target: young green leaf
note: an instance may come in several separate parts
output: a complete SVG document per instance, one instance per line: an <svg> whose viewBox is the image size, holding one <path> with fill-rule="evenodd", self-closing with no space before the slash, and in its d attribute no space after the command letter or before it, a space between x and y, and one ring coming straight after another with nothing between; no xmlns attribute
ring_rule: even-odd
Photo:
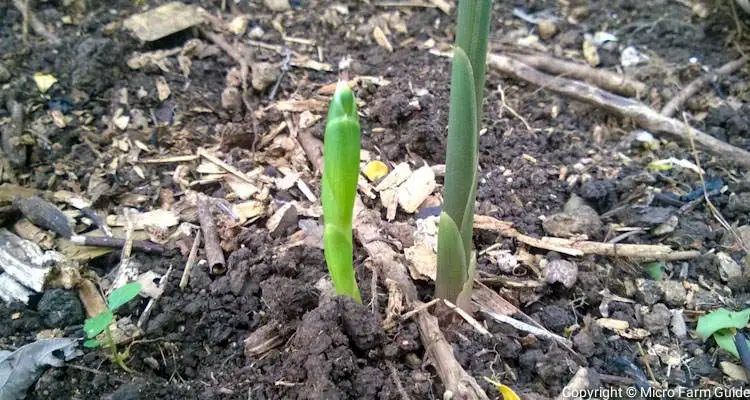
<svg viewBox="0 0 750 400"><path fill-rule="evenodd" d="M732 312L723 308L714 311L699 318L696 329L696 333L704 340L708 339L712 335L716 332L723 329L730 328L740 329L745 327L750 319L750 308L737 312Z"/></svg>
<svg viewBox="0 0 750 400"><path fill-rule="evenodd" d="M478 133L476 122L476 104L471 66L468 58L461 48L455 47L454 51L452 71L451 106L449 113L448 142L447 148L444 204L439 223L436 292L437 297L456 302L468 277L468 269L472 247L472 233L474 202L476 183Z"/></svg>
<svg viewBox="0 0 750 400"><path fill-rule="evenodd" d="M735 329L724 329L714 332L713 337L719 347L727 351L732 354L737 358L739 358L739 354L734 340L735 333Z"/></svg>
<svg viewBox="0 0 750 400"><path fill-rule="evenodd" d="M109 310L105 310L99 314L86 320L83 328L87 338L92 338L96 336L102 332L111 322L114 318L113 312Z"/></svg>
<svg viewBox="0 0 750 400"><path fill-rule="evenodd" d="M141 283L137 282L130 282L118 288L111 293L108 297L108 306L111 311L114 311L124 304L128 302L138 295L143 287Z"/></svg>
<svg viewBox="0 0 750 400"><path fill-rule="evenodd" d="M472 239L477 183L479 130L481 123L481 111L484 92L486 51L491 17L491 0L460 0L458 4L458 16L456 40L453 50L450 102L443 212L450 217L451 224L441 215L438 237L438 262L436 286L436 296L455 302L460 306L470 298L475 262ZM461 261L456 260L455 250L462 250ZM449 241L461 241L460 245Z"/></svg>
<svg viewBox="0 0 750 400"><path fill-rule="evenodd" d="M665 268L663 263L657 262L651 262L644 266L646 272L652 279L657 281L661 280L664 276L665 272Z"/></svg>
<svg viewBox="0 0 750 400"><path fill-rule="evenodd" d="M446 212L442 212L439 219L438 240L438 263L436 293L436 297L455 302L463 288L463 284L468 267L462 238L454 220Z"/></svg>
<svg viewBox="0 0 750 400"><path fill-rule="evenodd" d="M88 339L83 342L83 346L87 348L96 348L101 346L101 342L99 340L95 339Z"/></svg>
<svg viewBox="0 0 750 400"><path fill-rule="evenodd" d="M361 303L361 297L356 282L353 264L352 220L359 173L360 149L360 126L354 94L347 84L342 81L337 86L328 112L324 136L324 156L323 175L321 183L321 198L324 215L324 252L329 272L332 278L337 293L351 297Z"/></svg>
<svg viewBox="0 0 750 400"><path fill-rule="evenodd" d="M481 124L481 109L484 91L485 77L485 69L487 46L491 17L491 0L460 0L458 4L458 15L456 39L456 47L461 48L466 54L470 62L473 73L472 77L477 107L475 111L478 128ZM455 104L451 102L451 108Z"/></svg>

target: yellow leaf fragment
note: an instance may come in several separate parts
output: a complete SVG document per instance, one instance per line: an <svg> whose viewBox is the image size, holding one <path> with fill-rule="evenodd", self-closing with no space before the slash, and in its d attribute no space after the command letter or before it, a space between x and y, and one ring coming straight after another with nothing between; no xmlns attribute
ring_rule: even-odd
<svg viewBox="0 0 750 400"><path fill-rule="evenodd" d="M374 38L378 45L384 48L390 52L394 51L392 46L387 36L383 30L377 25L373 30L372 34Z"/></svg>
<svg viewBox="0 0 750 400"><path fill-rule="evenodd" d="M40 73L39 72L34 74L33 78L40 92L45 93L58 81L54 76L50 74Z"/></svg>
<svg viewBox="0 0 750 400"><path fill-rule="evenodd" d="M388 174L389 170L386 164L379 160L373 160L366 164L364 173L369 181L373 182L384 176Z"/></svg>
<svg viewBox="0 0 750 400"><path fill-rule="evenodd" d="M488 377L484 377L485 380L496 387L503 397L503 400L520 400L520 397L509 387Z"/></svg>

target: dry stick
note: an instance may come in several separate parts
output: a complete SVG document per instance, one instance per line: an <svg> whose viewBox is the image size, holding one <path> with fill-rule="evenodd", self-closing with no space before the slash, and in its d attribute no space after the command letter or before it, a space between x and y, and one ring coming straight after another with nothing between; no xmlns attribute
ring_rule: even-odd
<svg viewBox="0 0 750 400"><path fill-rule="evenodd" d="M117 249L122 249L126 243L126 239L114 237L102 237L79 235L75 235L70 238L71 243L83 246L103 247ZM144 240L132 240L132 249L145 252L146 253L164 253L164 248L163 246L153 242Z"/></svg>
<svg viewBox="0 0 750 400"><path fill-rule="evenodd" d="M195 236L184 270L184 271L179 284L180 289L183 290L187 287L192 269L195 263L197 256L198 249L201 241L201 231L197 229Z"/></svg>
<svg viewBox="0 0 750 400"><path fill-rule="evenodd" d="M525 54L510 52L509 56L525 64L552 74L562 75L584 81L610 91L631 97L638 97L646 92L647 86L643 83L623 75L604 70L596 69L584 64L566 61L542 54Z"/></svg>
<svg viewBox="0 0 750 400"><path fill-rule="evenodd" d="M277 126L269 132L269 133L262 137L256 149L257 150L262 150L266 146L272 142L274 138L275 138L282 132L287 128L287 123L284 121Z"/></svg>
<svg viewBox="0 0 750 400"><path fill-rule="evenodd" d="M416 317L423 344L436 369L439 376L447 391L453 392L455 399L488 399L487 395L474 378L469 375L458 362L453 354L451 345L446 340L441 331L436 318L424 311L418 313ZM405 266L397 260L399 256L382 237L380 226L381 222L379 214L371 210L361 207L355 222L355 231L358 240L363 246L376 267L380 268L380 275L396 281L408 304L413 308L419 307L422 303L418 300L416 288L408 275Z"/></svg>
<svg viewBox="0 0 750 400"><path fill-rule="evenodd" d="M322 172L323 146L322 142L313 136L310 128L298 130L297 140L316 171Z"/></svg>
<svg viewBox="0 0 750 400"><path fill-rule="evenodd" d="M106 303L100 292L94 283L87 279L83 279L78 285L78 292L79 298L85 309L88 317L94 317L107 309Z"/></svg>
<svg viewBox="0 0 750 400"><path fill-rule="evenodd" d="M225 41L222 36L205 29L201 29L200 32L207 38L223 50L228 55L238 63L240 67L240 71L242 82L243 93L247 93L247 85L249 73L249 69L247 60L242 55L237 52L235 48Z"/></svg>
<svg viewBox="0 0 750 400"><path fill-rule="evenodd" d="M748 60L748 56L743 56L740 58L730 62L713 71L694 80L689 85L685 87L662 108L660 114L666 117L671 117L682 105L689 98L697 93L712 80L724 75L728 75L742 68Z"/></svg>
<svg viewBox="0 0 750 400"><path fill-rule="evenodd" d="M125 239L122 247L120 263L116 271L116 275L110 288L110 292L136 278L138 274L138 270L136 266L132 265L131 259L133 244L134 224L130 215L130 209L124 209L124 214L126 221L126 230Z"/></svg>
<svg viewBox="0 0 750 400"><path fill-rule="evenodd" d="M642 360L645 366L650 379L655 382L657 381L652 371L648 357L640 343L641 342L636 342L637 347Z"/></svg>
<svg viewBox="0 0 750 400"><path fill-rule="evenodd" d="M254 184L257 183L246 174L234 167L221 160L215 156L208 153L202 149L198 151L199 155L214 164L218 166L242 180L248 183Z"/></svg>
<svg viewBox="0 0 750 400"><path fill-rule="evenodd" d="M585 83L544 74L523 63L504 55L492 54L488 57L489 65L502 73L515 78L527 81L556 93L570 97L576 100L594 105L621 116L631 118L643 128L672 138L687 143L691 134L695 142L717 157L735 162L745 167L750 167L750 153L727 143L712 137L682 122L662 115L640 102L614 94Z"/></svg>
<svg viewBox="0 0 750 400"><path fill-rule="evenodd" d="M492 337L492 334L473 317L465 311L451 302L447 300L443 300L443 303L449 308L457 313L468 323L476 330L481 334L488 337Z"/></svg>
<svg viewBox="0 0 750 400"><path fill-rule="evenodd" d="M400 395L402 400L411 400L403 385L399 377L398 376L397 371L393 365L390 361L385 361L389 369L394 383Z"/></svg>
<svg viewBox="0 0 750 400"><path fill-rule="evenodd" d="M23 166L26 162L26 153L20 139L24 130L24 108L22 104L9 96L6 102L6 108L10 114L10 119L9 123L2 127L0 148L5 154L9 161L16 166Z"/></svg>
<svg viewBox="0 0 750 400"><path fill-rule="evenodd" d="M35 32L46 39L50 44L57 45L61 43L60 39L55 35L47 30L44 24L26 7L28 3L21 0L13 0L14 6L23 14L24 18Z"/></svg>
<svg viewBox="0 0 750 400"><path fill-rule="evenodd" d="M197 201L197 211L200 224L203 234L203 238L206 254L211 274L222 274L225 270L225 262L224 255L217 236L215 222L211 211L210 202L206 199L205 195L199 194Z"/></svg>
<svg viewBox="0 0 750 400"><path fill-rule="evenodd" d="M671 261L695 258L702 254L698 251L676 251L668 246L662 245L627 244L611 243L606 243L587 241L576 241L568 239L551 237L544 237L541 239L537 239L521 234L517 234L515 239L534 247L561 252L565 254L576 256L591 255L616 256L643 259L644 260L660 260Z"/></svg>

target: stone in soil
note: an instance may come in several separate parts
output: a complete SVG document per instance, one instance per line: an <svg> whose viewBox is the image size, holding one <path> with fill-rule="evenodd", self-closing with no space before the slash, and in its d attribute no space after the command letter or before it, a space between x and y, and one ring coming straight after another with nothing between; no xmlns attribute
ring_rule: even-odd
<svg viewBox="0 0 750 400"><path fill-rule="evenodd" d="M606 212L616 204L618 200L616 185L613 180L590 180L583 184L579 190L579 195L584 199L600 213Z"/></svg>
<svg viewBox="0 0 750 400"><path fill-rule="evenodd" d="M651 306L661 300L663 294L662 289L658 282L652 280L646 279L640 279L636 280L636 300L641 303Z"/></svg>
<svg viewBox="0 0 750 400"><path fill-rule="evenodd" d="M643 324L645 329L654 334L659 334L665 332L671 321L672 316L670 311L663 303L657 303L651 308L650 312L643 314Z"/></svg>
<svg viewBox="0 0 750 400"><path fill-rule="evenodd" d="M598 236L602 229L602 222L597 212L591 207L585 204L580 197L573 195L565 205L563 212L551 215L543 223L543 228L548 234L553 236L567 238L580 235L586 235L590 237L594 237Z"/></svg>
<svg viewBox="0 0 750 400"><path fill-rule="evenodd" d="M675 213L676 209L672 207L646 207L634 206L617 213L616 214L621 224L631 227L644 227L651 228L662 224L668 221L669 217Z"/></svg>
<svg viewBox="0 0 750 400"><path fill-rule="evenodd" d="M667 305L673 307L683 307L687 299L687 292L682 282L674 280L664 280L659 283L662 291L664 300Z"/></svg>
<svg viewBox="0 0 750 400"><path fill-rule="evenodd" d="M52 289L45 291L37 307L43 323L49 328L62 328L83 323L84 319L84 314L82 305L78 296L75 292L62 289Z"/></svg>
<svg viewBox="0 0 750 400"><path fill-rule="evenodd" d="M553 260L548 263L546 267L546 277L545 275L546 282L552 284L558 282L569 289L575 285L578 274L578 268L576 264L570 261L560 259L558 260Z"/></svg>

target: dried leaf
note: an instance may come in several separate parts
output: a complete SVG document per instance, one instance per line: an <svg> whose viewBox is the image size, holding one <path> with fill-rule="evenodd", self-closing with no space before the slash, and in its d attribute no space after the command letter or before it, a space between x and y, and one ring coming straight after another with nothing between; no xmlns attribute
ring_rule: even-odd
<svg viewBox="0 0 750 400"><path fill-rule="evenodd" d="M38 89L41 93L45 93L58 81L54 76L50 74L40 73L35 73L33 77Z"/></svg>
<svg viewBox="0 0 750 400"><path fill-rule="evenodd" d="M391 52L393 52L393 48L385 33L383 31L379 26L375 26L373 30L373 36L377 44Z"/></svg>

